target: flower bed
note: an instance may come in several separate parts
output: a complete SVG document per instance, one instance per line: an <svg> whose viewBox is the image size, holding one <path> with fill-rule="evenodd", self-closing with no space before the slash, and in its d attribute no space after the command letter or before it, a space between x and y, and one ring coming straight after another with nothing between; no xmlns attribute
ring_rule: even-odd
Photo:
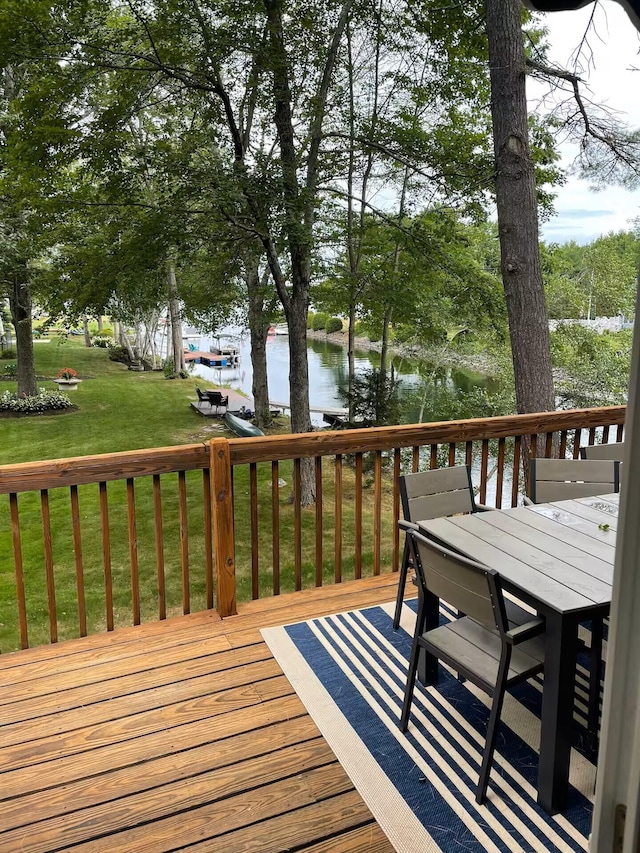
<svg viewBox="0 0 640 853"><path fill-rule="evenodd" d="M47 391L42 387L37 395L29 395L18 396L8 391L0 393L0 414L20 414L33 415L47 412L64 410L74 407L71 401L65 394Z"/></svg>

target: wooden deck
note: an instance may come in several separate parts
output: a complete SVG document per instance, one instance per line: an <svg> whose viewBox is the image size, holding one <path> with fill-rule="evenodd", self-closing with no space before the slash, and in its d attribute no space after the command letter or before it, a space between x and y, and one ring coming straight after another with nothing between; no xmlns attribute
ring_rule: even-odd
<svg viewBox="0 0 640 853"><path fill-rule="evenodd" d="M394 851L320 734L262 640L258 629L394 599L397 575L386 576L240 605L239 615L222 620L212 611L2 656L0 660L2 807L0 813L0 851L26 853L156 851L285 851L379 853Z"/></svg>

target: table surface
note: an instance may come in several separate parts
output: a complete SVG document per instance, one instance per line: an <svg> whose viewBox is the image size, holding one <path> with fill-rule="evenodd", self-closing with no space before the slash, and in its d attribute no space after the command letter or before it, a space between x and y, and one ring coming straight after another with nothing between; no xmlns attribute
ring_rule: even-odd
<svg viewBox="0 0 640 853"><path fill-rule="evenodd" d="M611 603L619 495L611 494L545 504L420 521L418 526L431 537L498 571L507 587L519 590L538 601L543 609L565 613L583 611Z"/></svg>

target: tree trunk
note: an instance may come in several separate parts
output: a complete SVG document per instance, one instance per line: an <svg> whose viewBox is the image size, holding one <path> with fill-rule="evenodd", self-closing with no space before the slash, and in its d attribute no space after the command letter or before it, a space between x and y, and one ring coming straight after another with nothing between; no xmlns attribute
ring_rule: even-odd
<svg viewBox="0 0 640 853"><path fill-rule="evenodd" d="M123 323L119 321L118 327L120 344L126 349L129 357L130 362L132 365L136 363L136 356L133 348L130 342Z"/></svg>
<svg viewBox="0 0 640 853"><path fill-rule="evenodd" d="M496 175L495 179L502 276L507 309L514 370L517 413L554 410L555 403L550 352L548 318L545 301L539 254L537 204L534 167L529 150L524 53L520 0L485 0L491 83L491 104Z"/></svg>
<svg viewBox="0 0 640 853"><path fill-rule="evenodd" d="M180 308L174 262L169 260L167 268L167 287L169 299L169 311L171 319L172 347L173 351L175 375L179 375L186 370L186 364L182 339L182 328Z"/></svg>
<svg viewBox="0 0 640 853"><path fill-rule="evenodd" d="M34 360L32 326L31 299L29 287L27 281L27 267L26 262L22 262L17 267L14 273L12 285L9 295L9 302L12 321L15 329L17 361L17 391L19 395L36 396L38 391Z"/></svg>
<svg viewBox="0 0 640 853"><path fill-rule="evenodd" d="M99 314L97 318L97 329L99 334L101 334L103 329L103 320L101 314Z"/></svg>
<svg viewBox="0 0 640 853"><path fill-rule="evenodd" d="M87 347L91 347L91 336L89 330L89 322L88 317L85 316L83 319L83 329L85 345Z"/></svg>
<svg viewBox="0 0 640 853"><path fill-rule="evenodd" d="M255 424L263 430L270 422L269 390L268 385L266 349L267 332L270 324L268 315L264 309L264 287L260 277L257 256L245 257L245 275L248 294L248 316L251 344L252 380L252 392L254 401L255 417Z"/></svg>

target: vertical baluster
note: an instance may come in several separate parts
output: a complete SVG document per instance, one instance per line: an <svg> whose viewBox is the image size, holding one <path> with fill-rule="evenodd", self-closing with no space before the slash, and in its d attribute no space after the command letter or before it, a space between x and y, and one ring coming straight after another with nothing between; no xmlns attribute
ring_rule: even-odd
<svg viewBox="0 0 640 853"><path fill-rule="evenodd" d="M205 569L205 585L206 605L208 609L212 609L214 605L213 562L212 512L211 511L211 478L209 469L203 469L203 490L204 512L203 511L204 531Z"/></svg>
<svg viewBox="0 0 640 853"><path fill-rule="evenodd" d="M315 582L317 587L323 586L323 492L322 469L322 457L318 455L315 459L315 479L316 495L315 516L316 538L315 559L316 573Z"/></svg>
<svg viewBox="0 0 640 853"><path fill-rule="evenodd" d="M412 472L414 473L418 471L420 466L420 447L415 445L412 449Z"/></svg>
<svg viewBox="0 0 640 853"><path fill-rule="evenodd" d="M617 442L621 442L623 441L624 431L624 424L619 424L617 427L616 440Z"/></svg>
<svg viewBox="0 0 640 853"><path fill-rule="evenodd" d="M102 481L99 484L99 494L101 525L103 560L103 568L105 583L105 607L107 631L114 631L113 592L112 571L110 538L107 486L106 482Z"/></svg>
<svg viewBox="0 0 640 853"><path fill-rule="evenodd" d="M140 596L138 562L137 537L137 531L135 505L135 490L133 478L126 478L127 504L128 530L132 597L132 613L134 625L139 625L141 620L140 609Z"/></svg>
<svg viewBox="0 0 640 853"><path fill-rule="evenodd" d="M257 463L252 462L249 466L250 488L250 526L251 560L252 598L254 600L259 599L259 539L258 514Z"/></svg>
<svg viewBox="0 0 640 853"><path fill-rule="evenodd" d="M535 433L529 436L530 446L529 458L538 458L538 435Z"/></svg>
<svg viewBox="0 0 640 853"><path fill-rule="evenodd" d="M567 437L567 430L562 430L560 434L559 457L560 459L564 459L566 457Z"/></svg>
<svg viewBox="0 0 640 853"><path fill-rule="evenodd" d="M301 463L299 457L294 460L293 474L294 486L294 543L295 565L295 590L302 590L302 523L301 500Z"/></svg>
<svg viewBox="0 0 640 853"><path fill-rule="evenodd" d="M595 444L596 428L592 426L589 430L588 444L591 446Z"/></svg>
<svg viewBox="0 0 640 853"><path fill-rule="evenodd" d="M500 509L502 505L503 484L504 478L505 449L506 445L506 439L503 437L498 440L498 448L496 482L496 493L495 506Z"/></svg>
<svg viewBox="0 0 640 853"><path fill-rule="evenodd" d="M78 487L75 485L71 485L70 490L73 542L75 562L76 583L78 604L79 632L82 637L87 636L86 605L83 566L82 547L80 523L80 516L78 494Z"/></svg>
<svg viewBox="0 0 640 853"><path fill-rule="evenodd" d="M155 535L156 568L158 597L158 607L159 619L163 620L166 619L166 587L165 578L164 547L161 488L160 476L156 474L153 478L154 529Z"/></svg>
<svg viewBox="0 0 640 853"><path fill-rule="evenodd" d="M18 617L21 648L25 649L29 647L28 640L28 636L26 606L23 564L17 494L11 492L9 496L15 571Z"/></svg>
<svg viewBox="0 0 640 853"><path fill-rule="evenodd" d="M437 444L430 444L430 454L429 469L435 469L438 464L437 454L438 446Z"/></svg>
<svg viewBox="0 0 640 853"><path fill-rule="evenodd" d="M582 430L581 428L577 428L574 432L573 457L575 459L579 458L580 453L579 452L581 440L581 436Z"/></svg>
<svg viewBox="0 0 640 853"><path fill-rule="evenodd" d="M400 517L399 477L401 476L401 455L399 447L394 449L393 478L393 518L394 522L393 535L393 544L392 571L396 573L399 569L399 543L400 537L398 524L396 522Z"/></svg>
<svg viewBox="0 0 640 853"><path fill-rule="evenodd" d="M180 528L181 562L182 598L182 610L185 615L190 614L190 584L189 561L188 538L188 521L186 487L186 474L183 470L178 473L178 483Z"/></svg>
<svg viewBox="0 0 640 853"><path fill-rule="evenodd" d="M449 442L448 464L450 467L455 465L456 461L455 455L456 453L456 442Z"/></svg>
<svg viewBox="0 0 640 853"><path fill-rule="evenodd" d="M554 436L553 432L546 432L545 451L545 458L551 458L553 454L553 436Z"/></svg>
<svg viewBox="0 0 640 853"><path fill-rule="evenodd" d="M355 459L355 556L354 575L357 580L362 577L362 537L363 529L362 525L363 513L363 453L357 452Z"/></svg>
<svg viewBox="0 0 640 853"><path fill-rule="evenodd" d="M381 563L381 527L382 505L382 452L379 450L375 452L374 471L374 555L373 575L380 575Z"/></svg>
<svg viewBox="0 0 640 853"><path fill-rule="evenodd" d="M603 426L602 437L602 443L609 443L609 438L610 426L607 424Z"/></svg>
<svg viewBox="0 0 640 853"><path fill-rule="evenodd" d="M48 490L44 489L40 493L44 551L45 569L50 639L50 643L56 643L58 639L57 626L57 617L54 572L50 518L49 498Z"/></svg>
<svg viewBox="0 0 640 853"><path fill-rule="evenodd" d="M335 562L335 582L340 583L342 579L342 455L337 454L335 460L335 496L334 509L335 525L334 540Z"/></svg>
<svg viewBox="0 0 640 853"><path fill-rule="evenodd" d="M272 559L273 581L273 595L280 595L280 546L279 523L279 465L278 460L272 460L272 474L271 478L272 484Z"/></svg>
<svg viewBox="0 0 640 853"><path fill-rule="evenodd" d="M519 489L520 458L521 454L521 436L514 436L514 443L513 473L512 486L512 490L511 503L512 507L517 506Z"/></svg>
<svg viewBox="0 0 640 853"><path fill-rule="evenodd" d="M480 502L484 504L486 501L488 470L489 448L489 443L488 439L482 439L481 456L480 488Z"/></svg>
<svg viewBox="0 0 640 853"><path fill-rule="evenodd" d="M473 441L467 441L465 447L465 464L470 467L472 466L473 452Z"/></svg>

